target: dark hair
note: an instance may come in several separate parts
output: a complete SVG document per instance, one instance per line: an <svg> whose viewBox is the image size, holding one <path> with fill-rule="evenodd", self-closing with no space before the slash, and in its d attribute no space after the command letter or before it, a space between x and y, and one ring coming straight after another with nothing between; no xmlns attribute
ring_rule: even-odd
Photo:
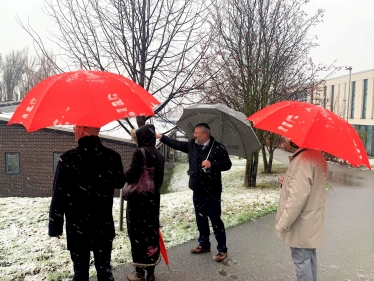
<svg viewBox="0 0 374 281"><path fill-rule="evenodd" d="M205 131L210 137L210 128L208 124L204 123L200 123L194 126L196 127L193 128L201 127L199 128L203 128L204 133Z"/></svg>

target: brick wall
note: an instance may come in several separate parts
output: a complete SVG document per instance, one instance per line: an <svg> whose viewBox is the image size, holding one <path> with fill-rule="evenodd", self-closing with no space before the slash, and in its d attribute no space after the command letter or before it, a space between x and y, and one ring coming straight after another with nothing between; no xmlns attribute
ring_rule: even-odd
<svg viewBox="0 0 374 281"><path fill-rule="evenodd" d="M0 197L50 197L52 193L52 189L54 176L54 167L53 156L54 152L62 153L77 146L72 132L49 129L44 129L29 133L20 125L7 126L7 122L0 120ZM129 167L133 153L136 147L136 145L123 141L101 138L103 145L116 151L121 155L123 164L125 170ZM15 175L10 175L6 174L6 163L5 156L7 152L18 152L20 157L20 167L19 174ZM116 192L117 197L120 192Z"/></svg>

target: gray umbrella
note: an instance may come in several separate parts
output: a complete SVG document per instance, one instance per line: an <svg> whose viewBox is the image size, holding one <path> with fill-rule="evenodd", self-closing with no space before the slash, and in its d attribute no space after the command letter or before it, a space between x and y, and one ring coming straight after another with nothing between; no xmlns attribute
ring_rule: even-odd
<svg viewBox="0 0 374 281"><path fill-rule="evenodd" d="M200 123L207 123L210 127L212 136L219 142L225 145L229 154L247 158L254 151L262 147L261 146L250 124L243 113L233 110L222 104L198 104L185 108L181 117L177 122L178 126L183 129L189 139L193 137L194 126Z"/></svg>

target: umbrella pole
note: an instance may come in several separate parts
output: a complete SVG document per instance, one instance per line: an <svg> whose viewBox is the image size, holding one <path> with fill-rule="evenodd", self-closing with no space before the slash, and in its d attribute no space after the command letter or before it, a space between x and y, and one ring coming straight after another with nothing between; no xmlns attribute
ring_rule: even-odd
<svg viewBox="0 0 374 281"><path fill-rule="evenodd" d="M120 207L119 222L119 230L122 231L123 229L123 211L124 207L123 209L124 203L122 197L122 188L120 191L120 204L119 209Z"/></svg>

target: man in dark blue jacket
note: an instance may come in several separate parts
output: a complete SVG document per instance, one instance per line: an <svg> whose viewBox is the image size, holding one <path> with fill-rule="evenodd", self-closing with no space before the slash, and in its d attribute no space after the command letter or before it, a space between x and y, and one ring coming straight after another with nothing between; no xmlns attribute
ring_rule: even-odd
<svg viewBox="0 0 374 281"><path fill-rule="evenodd" d="M93 251L98 281L105 281L114 280L110 266L112 246L112 242L115 234L112 210L114 190L122 188L124 184L124 172L120 155L116 152L103 146L98 136L100 129L80 126L75 126L74 131L78 147L65 153L60 157L57 167L54 181L53 192L49 216L49 236L58 237L63 233L64 215L66 219L66 228L67 248L70 252L74 268L74 281L89 281L90 251Z"/></svg>
<svg viewBox="0 0 374 281"><path fill-rule="evenodd" d="M189 186L193 191L193 200L195 211L197 225L199 232L198 247L191 249L191 253L196 254L210 252L210 243L209 239L210 231L208 218L210 219L218 245L217 246L218 253L214 258L215 261L220 262L224 260L227 256L226 237L224 224L221 219L221 201L222 185L221 172L229 170L232 164L230 160L225 146L216 141L210 134L210 129L208 125L204 123L199 123L194 128L194 138L188 142L177 141L164 135L156 134L156 138L160 138L161 142L177 150L187 153L189 161L189 168L188 173L190 177L189 182Z"/></svg>

